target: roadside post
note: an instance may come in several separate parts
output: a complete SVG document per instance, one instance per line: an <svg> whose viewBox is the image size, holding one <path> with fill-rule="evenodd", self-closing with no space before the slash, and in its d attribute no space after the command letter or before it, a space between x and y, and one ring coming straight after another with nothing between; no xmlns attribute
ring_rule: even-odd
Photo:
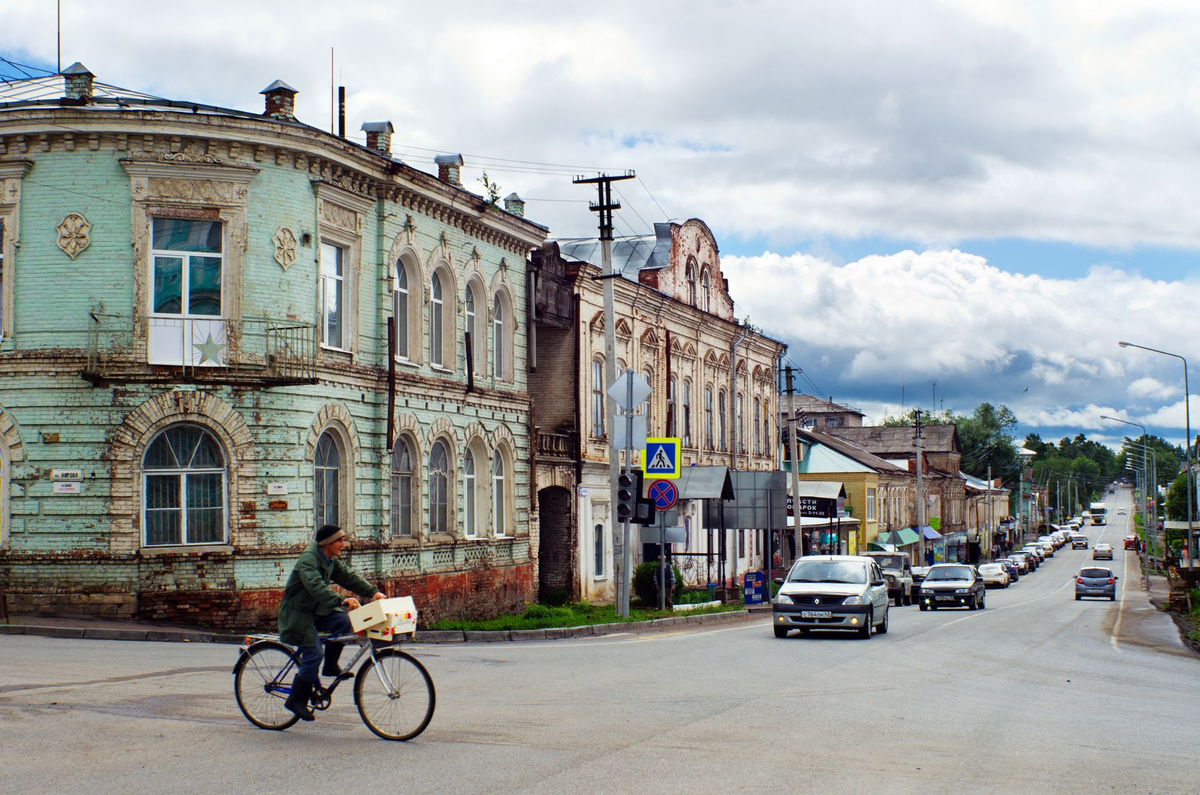
<svg viewBox="0 0 1200 795"><path fill-rule="evenodd" d="M626 369L607 391L608 396L616 403L625 419L624 449L625 467L632 469L632 455L635 444L633 412L651 395L651 387L631 369ZM617 612L620 617L629 618L629 587L631 582L630 517L624 517L622 521L622 549L620 553L620 580L617 584ZM616 493L618 474L614 475L613 492Z"/></svg>
<svg viewBox="0 0 1200 795"><path fill-rule="evenodd" d="M659 606L662 611L666 609L666 593L670 580L667 569L666 543L668 538L667 527L667 512L676 506L678 499L678 486L672 481L680 477L680 458L681 438L653 438L647 439L646 452L642 459L645 475L658 477L648 486L647 495L659 513Z"/></svg>

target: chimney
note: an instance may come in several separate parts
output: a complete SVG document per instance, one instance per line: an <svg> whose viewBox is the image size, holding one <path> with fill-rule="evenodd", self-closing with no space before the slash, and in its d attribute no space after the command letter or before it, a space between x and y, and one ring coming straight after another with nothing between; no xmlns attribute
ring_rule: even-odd
<svg viewBox="0 0 1200 795"><path fill-rule="evenodd" d="M69 99L85 103L90 102L93 97L93 80L94 76L81 62L76 62L62 72L65 82L65 96Z"/></svg>
<svg viewBox="0 0 1200 795"><path fill-rule="evenodd" d="M391 137L394 130L389 120L381 122L365 122L360 129L366 132L366 143L368 148L390 156Z"/></svg>
<svg viewBox="0 0 1200 795"><path fill-rule="evenodd" d="M453 155L439 155L435 157L435 162L438 167L438 179L453 186L461 188L460 170L463 164L463 159L460 153Z"/></svg>
<svg viewBox="0 0 1200 795"><path fill-rule="evenodd" d="M517 193L513 192L504 198L504 207L506 211L518 217L524 217L525 207L525 201L521 199Z"/></svg>
<svg viewBox="0 0 1200 795"><path fill-rule="evenodd" d="M286 121L295 121L294 108L294 96L299 92L280 80L277 80L259 93L266 96L264 116Z"/></svg>

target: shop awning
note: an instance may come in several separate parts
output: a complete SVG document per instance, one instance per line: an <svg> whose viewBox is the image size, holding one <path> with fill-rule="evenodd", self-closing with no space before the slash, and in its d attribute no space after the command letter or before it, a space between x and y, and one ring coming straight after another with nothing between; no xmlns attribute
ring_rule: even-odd
<svg viewBox="0 0 1200 795"><path fill-rule="evenodd" d="M937 540L942 538L942 535L928 525L921 526L921 528L924 538L931 540Z"/></svg>
<svg viewBox="0 0 1200 795"><path fill-rule="evenodd" d="M859 519L850 517L837 518L813 517L802 517L800 519L800 527L804 530L812 530L825 527L832 528L840 527L849 528L854 525L858 525ZM788 515L787 520L787 527L794 527L794 517Z"/></svg>
<svg viewBox="0 0 1200 795"><path fill-rule="evenodd" d="M917 532L910 528L902 528L897 531L900 538L899 545L901 546L918 543L920 538Z"/></svg>

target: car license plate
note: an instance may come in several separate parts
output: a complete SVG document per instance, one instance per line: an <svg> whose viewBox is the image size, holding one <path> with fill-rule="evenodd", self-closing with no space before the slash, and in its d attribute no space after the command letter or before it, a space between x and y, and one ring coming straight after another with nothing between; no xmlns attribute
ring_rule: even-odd
<svg viewBox="0 0 1200 795"><path fill-rule="evenodd" d="M801 618L813 619L820 618L831 618L831 611L808 610L810 611L801 611Z"/></svg>
<svg viewBox="0 0 1200 795"><path fill-rule="evenodd" d="M1102 595L1105 593L1103 589L1087 589L1087 594L1098 594Z"/></svg>
<svg viewBox="0 0 1200 795"><path fill-rule="evenodd" d="M957 597L950 595L940 595L936 597L936 601L956 601Z"/></svg>

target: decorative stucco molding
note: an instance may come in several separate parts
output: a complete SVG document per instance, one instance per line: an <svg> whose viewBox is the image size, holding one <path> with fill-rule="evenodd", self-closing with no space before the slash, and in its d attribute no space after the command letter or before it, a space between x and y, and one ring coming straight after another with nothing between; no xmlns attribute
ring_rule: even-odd
<svg viewBox="0 0 1200 795"><path fill-rule="evenodd" d="M70 213L63 218L56 228L58 233L57 245L62 250L73 260L90 245L90 235L91 225L84 216L78 213Z"/></svg>

